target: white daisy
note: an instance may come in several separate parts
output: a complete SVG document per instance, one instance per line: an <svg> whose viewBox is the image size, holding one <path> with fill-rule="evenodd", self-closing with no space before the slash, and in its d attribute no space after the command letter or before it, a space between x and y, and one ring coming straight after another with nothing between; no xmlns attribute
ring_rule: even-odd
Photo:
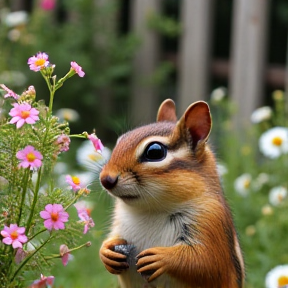
<svg viewBox="0 0 288 288"><path fill-rule="evenodd" d="M288 129L284 127L274 127L265 132L260 136L259 143L259 148L260 150L265 156L273 159L278 157L282 154L284 154L288 153Z"/></svg>
<svg viewBox="0 0 288 288"><path fill-rule="evenodd" d="M277 187L272 188L269 193L269 201L273 206L277 206L282 203L282 202L287 196L287 189L285 187L281 186L277 186Z"/></svg>
<svg viewBox="0 0 288 288"><path fill-rule="evenodd" d="M227 89L224 87L220 87L215 89L214 89L211 94L210 98L212 102L216 103L222 101L223 99L227 94Z"/></svg>
<svg viewBox="0 0 288 288"><path fill-rule="evenodd" d="M93 144L90 140L85 140L78 149L76 154L76 158L79 164L85 167L90 169L94 172L100 172L105 162L110 158L111 152L107 147L104 147L104 148L101 154L95 150L95 148Z"/></svg>
<svg viewBox="0 0 288 288"><path fill-rule="evenodd" d="M267 184L269 181L269 175L265 173L260 173L257 177L253 182L253 190L258 191L263 187L263 185Z"/></svg>
<svg viewBox="0 0 288 288"><path fill-rule="evenodd" d="M228 171L228 170L225 164L221 163L217 163L217 170L220 177L221 177L229 172Z"/></svg>
<svg viewBox="0 0 288 288"><path fill-rule="evenodd" d="M273 208L268 204L264 206L263 206L261 210L262 214L262 215L267 216L272 215L273 213Z"/></svg>
<svg viewBox="0 0 288 288"><path fill-rule="evenodd" d="M76 110L68 108L64 108L57 110L58 111L54 114L61 120L64 120L70 122L75 122L80 118L79 114Z"/></svg>
<svg viewBox="0 0 288 288"><path fill-rule="evenodd" d="M287 287L288 283L288 265L279 265L274 268L267 273L265 281L266 288L276 288Z"/></svg>
<svg viewBox="0 0 288 288"><path fill-rule="evenodd" d="M24 25L28 22L29 18L28 13L25 11L16 11L7 14L5 20L4 18L4 23L9 27L13 27L21 25Z"/></svg>
<svg viewBox="0 0 288 288"><path fill-rule="evenodd" d="M251 188L252 177L250 174L246 173L240 176L235 180L234 185L235 190L241 195L243 196L247 196Z"/></svg>
<svg viewBox="0 0 288 288"><path fill-rule="evenodd" d="M251 116L251 122L256 124L262 122L262 121L270 119L272 115L272 110L269 106L266 106L259 108L254 111Z"/></svg>

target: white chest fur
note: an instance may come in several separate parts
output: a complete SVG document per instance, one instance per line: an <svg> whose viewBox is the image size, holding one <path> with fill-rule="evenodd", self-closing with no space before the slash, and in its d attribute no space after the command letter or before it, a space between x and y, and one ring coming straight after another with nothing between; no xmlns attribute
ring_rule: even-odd
<svg viewBox="0 0 288 288"><path fill-rule="evenodd" d="M113 229L110 234L110 236L124 239L133 247L127 259L130 266L128 270L119 276L119 281L122 288L154 288L158 287L167 288L173 287L182 288L181 284L175 282L167 275L162 275L150 284L136 271L136 256L142 251L151 247L159 247L172 246L179 242L182 232L183 234L181 223L186 220L185 214L181 214L181 222L177 220L177 211L171 213L167 212L157 213L137 212L133 209L121 201L118 200L116 205Z"/></svg>

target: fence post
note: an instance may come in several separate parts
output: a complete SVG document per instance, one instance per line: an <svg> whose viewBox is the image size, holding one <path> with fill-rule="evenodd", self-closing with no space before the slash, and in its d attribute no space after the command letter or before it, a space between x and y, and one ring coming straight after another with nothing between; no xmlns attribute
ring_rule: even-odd
<svg viewBox="0 0 288 288"><path fill-rule="evenodd" d="M132 30L141 41L140 46L137 50L134 58L133 65L132 93L131 102L131 112L132 122L137 125L147 122L155 121L158 101L157 100L157 89L151 83L147 83L149 78L155 70L157 66L159 57L159 51L160 41L159 37L155 31L149 29L147 21L152 13L159 14L160 10L161 0L133 0L131 3L131 18Z"/></svg>
<svg viewBox="0 0 288 288"><path fill-rule="evenodd" d="M179 70L179 103L178 105L182 112L194 101L207 98L209 74L210 54L212 32L212 17L214 0L183 0L181 10L181 18L183 29L180 41Z"/></svg>
<svg viewBox="0 0 288 288"><path fill-rule="evenodd" d="M234 125L238 128L243 127L249 124L250 116L254 109L258 107L261 103L263 98L264 76L264 71L265 65L267 26L268 18L267 16L269 0L234 0L232 38L232 53L230 84L230 94L238 110L234 118Z"/></svg>

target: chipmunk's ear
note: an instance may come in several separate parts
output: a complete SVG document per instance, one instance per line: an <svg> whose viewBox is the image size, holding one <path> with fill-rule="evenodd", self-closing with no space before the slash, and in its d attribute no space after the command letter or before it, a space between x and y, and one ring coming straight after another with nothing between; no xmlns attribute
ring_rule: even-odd
<svg viewBox="0 0 288 288"><path fill-rule="evenodd" d="M167 121L176 122L177 120L175 103L174 102L172 99L166 99L160 106L158 110L157 118L157 122L163 121Z"/></svg>
<svg viewBox="0 0 288 288"><path fill-rule="evenodd" d="M193 151L197 146L197 145L201 143L205 143L208 139L211 129L212 123L210 111L209 107L207 103L203 101L199 101L190 105L187 109L182 117L179 121L180 126L189 131L192 139L192 145Z"/></svg>

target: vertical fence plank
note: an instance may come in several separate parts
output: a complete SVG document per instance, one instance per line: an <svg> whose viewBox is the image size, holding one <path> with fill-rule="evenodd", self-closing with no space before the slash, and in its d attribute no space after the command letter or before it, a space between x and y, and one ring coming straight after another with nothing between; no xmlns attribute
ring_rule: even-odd
<svg viewBox="0 0 288 288"><path fill-rule="evenodd" d="M194 101L207 98L208 88L209 71L211 39L212 34L211 31L212 15L214 3L214 0L183 0L181 10L181 18L183 29L180 41L179 70L179 108L183 111Z"/></svg>
<svg viewBox="0 0 288 288"><path fill-rule="evenodd" d="M131 18L132 30L139 38L141 42L134 59L133 68L132 90L131 107L132 122L135 124L142 124L146 122L155 121L157 106L158 103L157 98L157 89L148 83L147 82L148 79L156 69L158 62L159 55L160 39L156 32L149 29L147 22L148 18L152 13L159 14L160 10L161 2L160 0L133 0L131 3Z"/></svg>
<svg viewBox="0 0 288 288"><path fill-rule="evenodd" d="M266 45L267 24L268 20L267 13L269 0L234 0L233 18L232 41L232 61L230 83L230 93L233 100L237 107L238 111L235 116L234 123L238 128L248 125L251 114L256 107L261 104L261 97L263 100L265 57L266 53L265 49Z"/></svg>

